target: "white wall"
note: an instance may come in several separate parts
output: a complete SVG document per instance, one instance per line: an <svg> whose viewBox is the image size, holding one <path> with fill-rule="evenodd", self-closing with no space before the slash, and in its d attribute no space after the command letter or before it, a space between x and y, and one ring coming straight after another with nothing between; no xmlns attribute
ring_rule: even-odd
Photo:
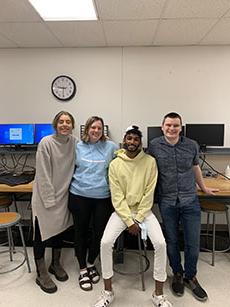
<svg viewBox="0 0 230 307"><path fill-rule="evenodd" d="M102 116L109 125L112 135L117 142L121 141L122 134L127 125L136 123L141 127L146 138L146 127L160 124L164 114L170 111L176 111L180 113L186 123L225 123L226 127L225 146L230 146L230 136L229 109L230 93L229 89L230 79L230 47L182 47L160 48L143 47L139 48L108 48L48 49L0 49L0 66L1 70L0 79L1 105L0 123L15 122L47 122L51 121L55 113L62 109L66 109L74 114L79 125L84 123L89 116L96 114ZM51 82L58 74L68 74L76 80L78 87L78 93L72 101L63 104L54 99L50 90Z"/></svg>
<svg viewBox="0 0 230 307"><path fill-rule="evenodd" d="M64 109L71 112L76 117L78 135L79 125L84 124L86 119L92 115L101 115L109 126L112 138L117 142L121 142L123 131L131 124L138 124L144 132L144 147L146 143L147 126L160 125L164 115L172 110L181 114L185 123L225 123L225 146L230 148L230 109L229 105L230 97L230 47L153 47L130 48L124 48L32 49L0 49L0 103L1 107L0 118L0 123L21 122L50 122L58 111ZM77 82L78 92L74 99L66 103L61 103L53 97L50 90L52 81L58 74L68 74ZM221 172L230 162L230 156L208 157Z"/></svg>

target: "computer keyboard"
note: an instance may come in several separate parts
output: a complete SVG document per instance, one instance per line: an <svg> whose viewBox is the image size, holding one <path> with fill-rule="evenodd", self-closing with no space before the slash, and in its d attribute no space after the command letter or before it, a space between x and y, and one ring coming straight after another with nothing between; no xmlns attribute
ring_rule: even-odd
<svg viewBox="0 0 230 307"><path fill-rule="evenodd" d="M25 173L18 175L17 175L10 173L11 174L6 174L0 175L0 184L6 184L10 186L13 186L22 184L26 184L32 181L33 181L35 174L28 173L30 174Z"/></svg>

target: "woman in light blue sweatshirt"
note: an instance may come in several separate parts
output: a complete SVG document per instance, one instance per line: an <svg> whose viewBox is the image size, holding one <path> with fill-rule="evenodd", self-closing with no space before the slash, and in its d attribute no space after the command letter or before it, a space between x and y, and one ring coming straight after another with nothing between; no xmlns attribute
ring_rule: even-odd
<svg viewBox="0 0 230 307"><path fill-rule="evenodd" d="M115 143L107 139L104 133L104 123L102 118L95 116L89 118L86 122L82 139L76 146L76 167L70 187L69 208L73 216L75 233L75 254L79 263L80 271L79 282L80 288L87 291L92 289L92 285L98 282L100 277L94 263L100 251L100 243L105 227L113 209L111 201L108 179L108 169L110 161L115 157L114 152L119 148Z"/></svg>

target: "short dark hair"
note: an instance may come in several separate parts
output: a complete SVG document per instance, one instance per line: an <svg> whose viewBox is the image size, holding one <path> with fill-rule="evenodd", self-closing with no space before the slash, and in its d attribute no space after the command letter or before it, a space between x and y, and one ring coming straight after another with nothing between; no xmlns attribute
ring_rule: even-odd
<svg viewBox="0 0 230 307"><path fill-rule="evenodd" d="M89 141L89 137L88 133L91 126L94 122L99 121L101 122L102 126L102 135L100 139L102 141L106 141L107 139L105 135L104 134L104 122L102 118L97 116L91 116L86 122L84 128L83 134L81 138L82 141L88 143Z"/></svg>
<svg viewBox="0 0 230 307"><path fill-rule="evenodd" d="M142 136L142 132L140 131L138 126L134 125L130 126L126 129L126 131L124 137L124 139L127 135L132 134L138 135L140 138L141 140Z"/></svg>
<svg viewBox="0 0 230 307"><path fill-rule="evenodd" d="M56 114L52 122L53 127L55 130L56 132L57 130L57 124L59 119L62 115L66 115L70 117L72 124L72 126L73 130L75 126L75 122L74 118L69 112L65 111L60 111L60 112Z"/></svg>
<svg viewBox="0 0 230 307"><path fill-rule="evenodd" d="M163 119L162 123L163 125L167 117L168 118L178 118L180 121L181 126L182 124L182 118L178 113L174 112L169 112L171 113L166 114Z"/></svg>

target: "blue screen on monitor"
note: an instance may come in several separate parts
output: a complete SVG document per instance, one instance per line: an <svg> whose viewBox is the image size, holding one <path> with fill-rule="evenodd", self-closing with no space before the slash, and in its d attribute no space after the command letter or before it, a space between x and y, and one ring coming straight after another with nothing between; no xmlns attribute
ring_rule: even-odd
<svg viewBox="0 0 230 307"><path fill-rule="evenodd" d="M33 144L34 142L34 125L32 124L0 124L0 144L3 145L20 145Z"/></svg>
<svg viewBox="0 0 230 307"><path fill-rule="evenodd" d="M35 131L34 140L35 144L38 144L43 137L50 135L55 133L55 131L52 125L53 124L47 123L38 123L40 124L35 124Z"/></svg>

